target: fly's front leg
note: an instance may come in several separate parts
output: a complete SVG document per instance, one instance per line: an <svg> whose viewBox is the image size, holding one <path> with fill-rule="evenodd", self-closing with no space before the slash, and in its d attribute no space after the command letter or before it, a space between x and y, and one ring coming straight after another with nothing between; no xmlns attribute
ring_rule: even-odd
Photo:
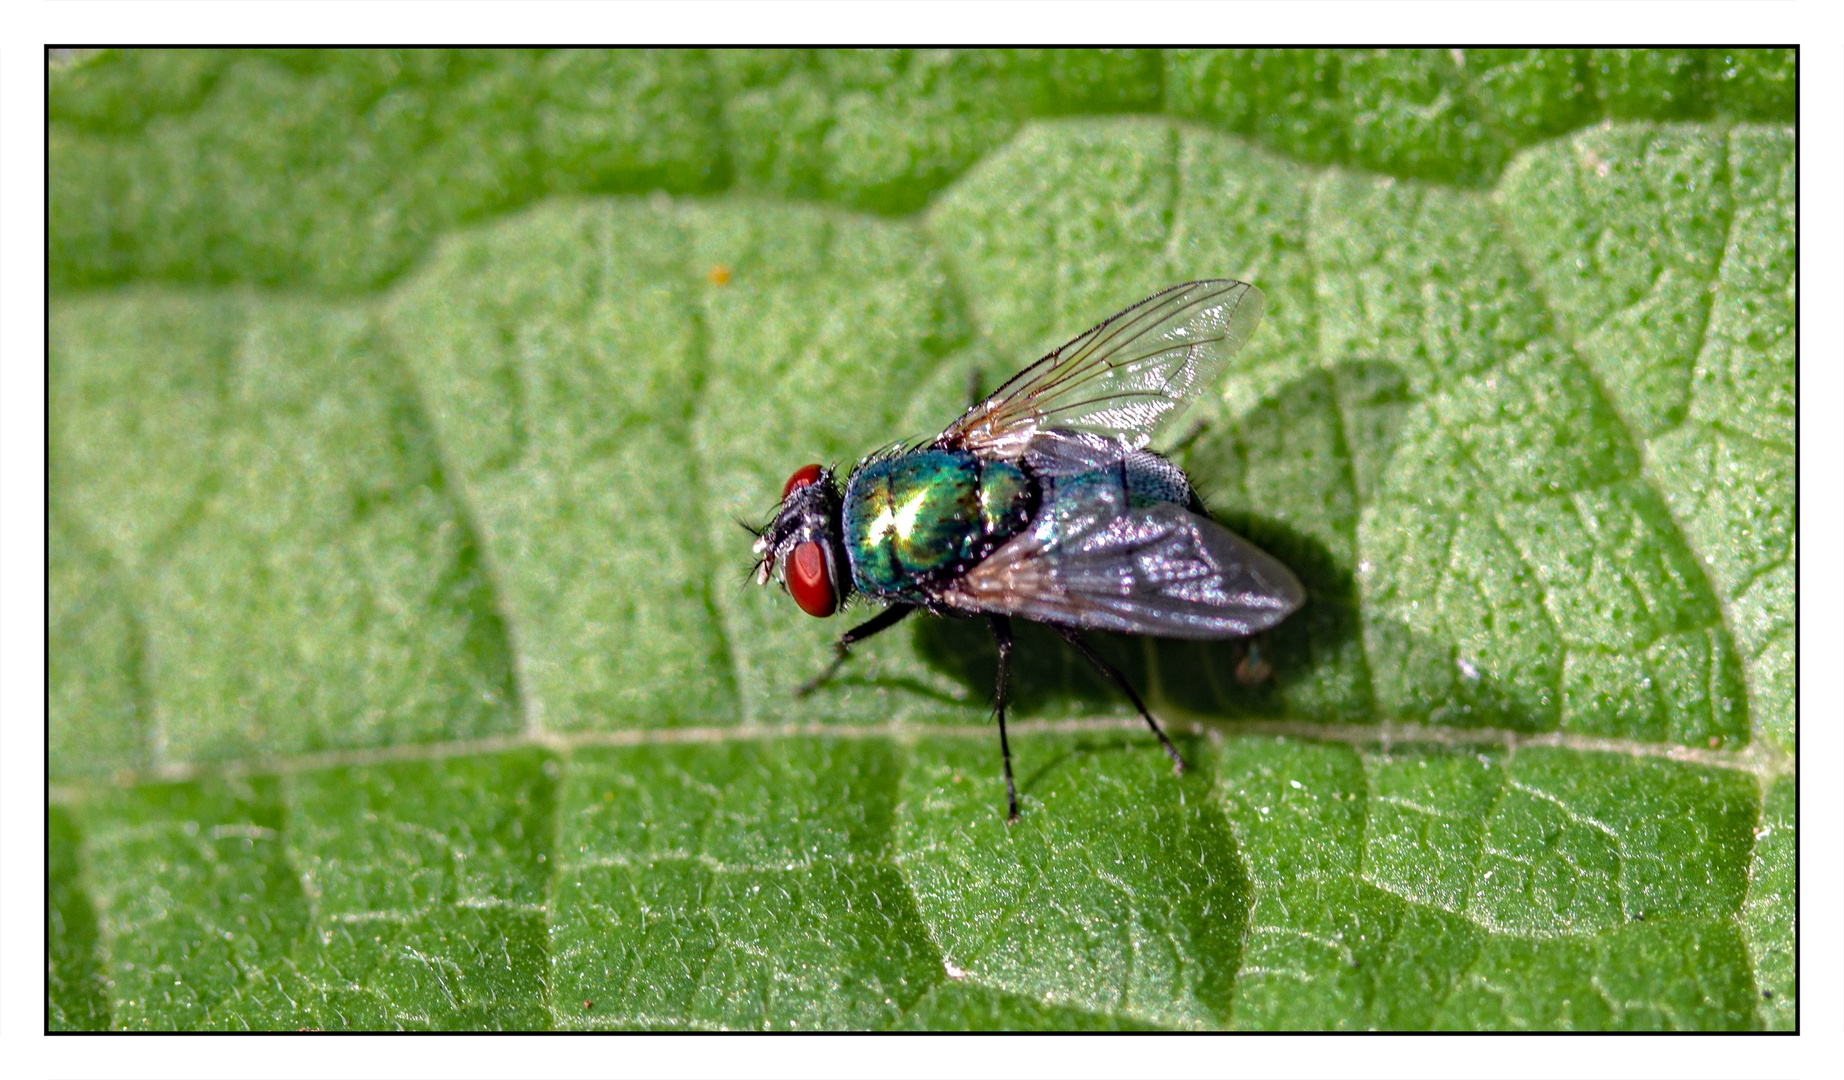
<svg viewBox="0 0 1844 1080"><path fill-rule="evenodd" d="M1100 672L1124 692L1157 737L1173 763L1174 775L1182 775L1185 765L1179 753L1152 717L1139 696L1120 671L1094 651L1073 628L1056 626L1057 631Z"/></svg>
<svg viewBox="0 0 1844 1080"><path fill-rule="evenodd" d="M1007 798L1007 823L1014 823L1020 818L1005 723L1006 705L1006 687L1010 654L1013 642L1009 616L994 615L989 617L998 652L998 668L995 695L995 708L1001 742L1003 769Z"/></svg>
<svg viewBox="0 0 1844 1080"><path fill-rule="evenodd" d="M805 697L832 678L848 658L850 646L873 636L894 625L916 609L914 605L898 603L892 605L876 616L842 634L835 642L835 657L826 670L801 685L795 692L796 697Z"/></svg>

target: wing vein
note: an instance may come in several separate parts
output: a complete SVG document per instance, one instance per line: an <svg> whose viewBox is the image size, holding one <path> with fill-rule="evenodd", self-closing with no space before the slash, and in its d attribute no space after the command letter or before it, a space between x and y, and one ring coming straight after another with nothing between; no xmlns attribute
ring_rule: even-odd
<svg viewBox="0 0 1844 1080"><path fill-rule="evenodd" d="M936 445L957 447L1012 460L1024 456L1038 439L1096 434L1123 452L1142 447L1189 403L1222 369L1260 321L1262 296L1252 285L1215 278L1171 287L1101 322L1013 376L992 395L968 410L934 440ZM1048 418L1056 418L1062 435L1046 432Z"/></svg>

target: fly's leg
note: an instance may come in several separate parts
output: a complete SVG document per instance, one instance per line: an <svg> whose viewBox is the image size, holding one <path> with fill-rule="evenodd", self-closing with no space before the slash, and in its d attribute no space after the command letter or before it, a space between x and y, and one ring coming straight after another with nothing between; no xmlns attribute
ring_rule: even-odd
<svg viewBox="0 0 1844 1080"><path fill-rule="evenodd" d="M1182 775L1185 765L1179 753L1150 714L1141 699L1120 671L1094 651L1072 627L1055 626L1056 630L1093 666L1125 693L1160 742L1173 763L1175 775Z"/></svg>
<svg viewBox="0 0 1844 1080"><path fill-rule="evenodd" d="M1006 703L1006 688L1009 660L1013 642L1009 616L995 615L989 617L998 652L998 669L995 696L995 707L1001 743L1003 768L1007 798L1007 823L1019 821L1019 812L1005 723Z"/></svg>
<svg viewBox="0 0 1844 1080"><path fill-rule="evenodd" d="M835 657L826 670L802 684L795 691L795 697L805 697L832 678L848 658L850 646L873 636L894 625L915 610L915 606L908 604L893 604L874 617L842 634L835 642Z"/></svg>
<svg viewBox="0 0 1844 1080"><path fill-rule="evenodd" d="M1238 682L1244 687L1253 688L1265 682L1272 674L1272 666L1263 655L1258 639L1253 637L1247 639L1243 654L1234 668L1234 674Z"/></svg>

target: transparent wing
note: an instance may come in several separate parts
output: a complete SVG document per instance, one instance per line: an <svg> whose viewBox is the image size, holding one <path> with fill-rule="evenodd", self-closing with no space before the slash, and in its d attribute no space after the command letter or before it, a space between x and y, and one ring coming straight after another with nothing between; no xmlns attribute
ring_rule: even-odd
<svg viewBox="0 0 1844 1080"><path fill-rule="evenodd" d="M937 447L969 450L1016 461L1040 432L1051 429L1090 436L1131 449L1143 448L1155 434L1175 420L1192 397L1215 380L1254 331L1263 311L1263 294L1251 284L1216 278L1171 287L1113 316L1023 370L949 426L935 441Z"/></svg>
<svg viewBox="0 0 1844 1080"><path fill-rule="evenodd" d="M1085 485L1048 507L1027 531L1013 538L951 585L942 599L963 610L1014 615L1041 622L1175 638L1212 639L1248 635L1274 625L1300 606L1306 596L1302 586L1285 565L1214 522L1168 502L1129 510L1124 492L1108 485Z"/></svg>

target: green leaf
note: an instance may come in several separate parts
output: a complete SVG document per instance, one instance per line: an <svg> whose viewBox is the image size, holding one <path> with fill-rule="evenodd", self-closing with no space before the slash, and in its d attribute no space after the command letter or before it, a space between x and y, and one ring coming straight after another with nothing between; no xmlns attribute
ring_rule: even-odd
<svg viewBox="0 0 1844 1080"><path fill-rule="evenodd" d="M1796 1026L1793 407L1796 164L1790 51L1093 52L105 53L53 70L51 147L50 868L47 1022L55 1028L1788 1029ZM1046 630L1021 626L1011 692L1022 821L1008 827L988 706L996 658L979 624L916 618L860 647L837 680L798 698L846 621L809 619L746 579L748 538L794 468L938 430L982 386L1159 286L1215 274L1258 282L1268 318L1173 447L1217 517L1285 560L1309 588L1307 608L1258 641L1197 644L1097 635L1096 646L1148 695L1191 767L1177 778L1125 702Z"/></svg>
<svg viewBox="0 0 1844 1080"><path fill-rule="evenodd" d="M54 806L48 812L47 981L47 1028L53 1030L94 1030L107 1027L110 1021L108 984L98 934L97 919L80 864L81 835L66 809Z"/></svg>
<svg viewBox="0 0 1844 1080"><path fill-rule="evenodd" d="M518 730L507 635L493 602L472 527L450 493L415 389L390 355L371 311L284 298L132 292L74 299L54 310L53 485L70 544L54 556L57 621L71 648L54 663L54 692L80 718L58 736L60 774L225 758L283 757L325 749L475 737Z"/></svg>

